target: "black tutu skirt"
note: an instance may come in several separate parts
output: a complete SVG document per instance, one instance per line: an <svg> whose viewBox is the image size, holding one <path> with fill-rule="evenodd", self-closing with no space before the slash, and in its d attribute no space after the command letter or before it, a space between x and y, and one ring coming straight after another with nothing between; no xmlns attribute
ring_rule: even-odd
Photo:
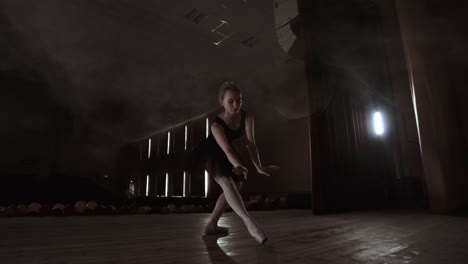
<svg viewBox="0 0 468 264"><path fill-rule="evenodd" d="M233 166L229 161L226 155L223 150L219 146L212 135L211 135L198 144L196 148L192 151L189 163L189 170L193 173L199 173L205 170L207 170L212 177L231 177L235 182L239 182L243 180L243 176L235 174L232 170Z"/></svg>

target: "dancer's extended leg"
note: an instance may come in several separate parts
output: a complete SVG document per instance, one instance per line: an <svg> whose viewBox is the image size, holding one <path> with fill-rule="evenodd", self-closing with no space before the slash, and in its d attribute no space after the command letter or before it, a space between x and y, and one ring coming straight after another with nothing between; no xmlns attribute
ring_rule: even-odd
<svg viewBox="0 0 468 264"><path fill-rule="evenodd" d="M226 210L230 207L229 206L224 196L224 193L222 193L217 200L216 204L213 210L212 214L210 218L210 222L217 223L220 218L224 212Z"/></svg>
<svg viewBox="0 0 468 264"><path fill-rule="evenodd" d="M249 232L258 242L262 244L266 242L267 237L264 231L257 226L253 219L247 211L244 205L240 194L237 189L235 184L232 178L228 177L216 177L215 179L220 186L223 190L224 196L228 204L229 204L236 214L240 216L247 228Z"/></svg>

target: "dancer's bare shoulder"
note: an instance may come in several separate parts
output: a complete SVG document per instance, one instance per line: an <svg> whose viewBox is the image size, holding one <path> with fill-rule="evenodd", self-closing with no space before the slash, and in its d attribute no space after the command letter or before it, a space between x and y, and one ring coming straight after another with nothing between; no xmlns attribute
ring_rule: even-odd
<svg viewBox="0 0 468 264"><path fill-rule="evenodd" d="M224 131L224 127L218 123L217 122L213 122L211 126L211 131L214 132L214 130L219 131Z"/></svg>

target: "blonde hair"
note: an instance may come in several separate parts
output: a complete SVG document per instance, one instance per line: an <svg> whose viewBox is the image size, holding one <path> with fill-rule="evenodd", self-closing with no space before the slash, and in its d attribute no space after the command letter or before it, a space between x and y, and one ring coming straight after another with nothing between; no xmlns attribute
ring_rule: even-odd
<svg viewBox="0 0 468 264"><path fill-rule="evenodd" d="M220 87L219 91L219 95L218 95L220 100L223 100L224 96L226 91L230 90L231 91L239 92L242 96L242 90L232 81L225 81Z"/></svg>

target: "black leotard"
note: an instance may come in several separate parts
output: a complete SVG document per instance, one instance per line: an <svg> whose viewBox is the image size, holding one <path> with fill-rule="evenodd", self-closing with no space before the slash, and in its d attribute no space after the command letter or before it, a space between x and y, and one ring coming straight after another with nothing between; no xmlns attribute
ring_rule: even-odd
<svg viewBox="0 0 468 264"><path fill-rule="evenodd" d="M210 133L208 137L201 142L194 150L192 154L192 167L203 168L210 172L211 177L232 177L237 182L242 181L243 177L232 172L233 166L229 161L226 155L222 149L217 143L212 133ZM230 145L235 139L242 138L245 134L245 120L246 112L241 109L241 118L240 127L236 130L231 129L218 115L213 121L221 125L224 129L224 133ZM239 159L240 157L233 146L233 149Z"/></svg>

